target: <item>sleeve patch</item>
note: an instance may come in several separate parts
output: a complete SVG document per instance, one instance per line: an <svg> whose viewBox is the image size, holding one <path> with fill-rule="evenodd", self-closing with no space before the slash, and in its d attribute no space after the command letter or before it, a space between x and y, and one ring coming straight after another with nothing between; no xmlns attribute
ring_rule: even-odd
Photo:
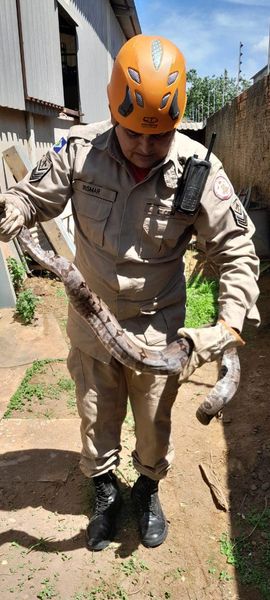
<svg viewBox="0 0 270 600"><path fill-rule="evenodd" d="M66 138L62 137L59 141L54 144L53 148L54 152L59 153L66 144L67 142Z"/></svg>
<svg viewBox="0 0 270 600"><path fill-rule="evenodd" d="M213 187L213 191L215 196L221 200L227 200L231 198L234 192L233 193L233 188L231 184L227 178L223 175L218 175L215 179Z"/></svg>
<svg viewBox="0 0 270 600"><path fill-rule="evenodd" d="M240 200L238 199L236 200L235 200L231 207L230 207L235 221L238 226L244 229L248 229L248 221L247 214Z"/></svg>
<svg viewBox="0 0 270 600"><path fill-rule="evenodd" d="M41 180L51 168L52 166L52 161L49 155L45 154L40 160L34 168L31 173L29 180L30 183L36 182Z"/></svg>

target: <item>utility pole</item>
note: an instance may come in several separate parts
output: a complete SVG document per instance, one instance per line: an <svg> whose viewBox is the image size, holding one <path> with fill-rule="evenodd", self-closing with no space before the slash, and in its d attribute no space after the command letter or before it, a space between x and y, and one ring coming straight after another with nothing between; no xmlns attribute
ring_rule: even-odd
<svg viewBox="0 0 270 600"><path fill-rule="evenodd" d="M227 71L228 70L224 69L223 85L222 96L222 106L224 106L226 97L227 79Z"/></svg>
<svg viewBox="0 0 270 600"><path fill-rule="evenodd" d="M270 24L269 27L269 32L268 49L268 58L267 71L267 75L269 75L270 71Z"/></svg>
<svg viewBox="0 0 270 600"><path fill-rule="evenodd" d="M243 51L242 53L243 44L244 43L240 42L239 49L239 54L238 69L237 86L237 93L239 93L241 77L241 73L242 71L241 69L242 61Z"/></svg>

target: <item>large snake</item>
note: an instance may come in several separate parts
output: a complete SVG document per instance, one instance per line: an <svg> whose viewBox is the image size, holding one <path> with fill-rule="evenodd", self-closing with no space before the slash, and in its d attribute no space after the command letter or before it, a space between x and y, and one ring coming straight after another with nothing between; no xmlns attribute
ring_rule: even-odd
<svg viewBox="0 0 270 600"><path fill-rule="evenodd" d="M155 350L145 349L134 343L124 331L118 321L111 313L105 302L89 289L83 277L75 265L64 257L57 255L52 251L44 251L33 239L28 229L23 227L18 237L20 243L23 249L42 266L47 270L51 271L60 278L64 285L70 301L76 311L92 328L100 341L113 357L129 368L143 372L167 375L181 374L190 356L192 349L187 339L181 338L171 343L164 350ZM233 348L224 351L222 358L218 381L205 400L199 407L196 413L198 420L205 425L209 423L214 416L221 412L224 407L232 398L236 392L240 381L240 365L237 350Z"/></svg>

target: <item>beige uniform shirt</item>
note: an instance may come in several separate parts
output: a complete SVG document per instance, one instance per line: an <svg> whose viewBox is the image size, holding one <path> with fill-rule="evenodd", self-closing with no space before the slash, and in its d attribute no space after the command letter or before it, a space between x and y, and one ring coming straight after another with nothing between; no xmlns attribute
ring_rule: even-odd
<svg viewBox="0 0 270 600"><path fill-rule="evenodd" d="M258 294L256 281L258 276L258 262L251 239L254 227L236 196L219 160L212 153L211 160L212 166L201 201L201 207L196 215L190 216L173 211L173 203L178 179L183 171L183 160L196 153L201 158L205 158L206 148L177 131L168 155L162 163L152 169L143 182L135 183L121 152L112 126L107 122L71 127L67 143L63 140L51 150L25 178L6 194L19 200L27 225L31 226L36 220L44 221L59 215L71 197L75 224L76 264L90 288L100 295L125 328L146 344L167 343L175 339L177 328L183 324L185 308L185 285L183 271L183 256L193 233L197 233L207 255L220 267L219 316L241 331L246 313L258 321L255 305ZM90 329L70 307L68 323L68 333L73 344L85 352L106 362L110 357Z"/></svg>

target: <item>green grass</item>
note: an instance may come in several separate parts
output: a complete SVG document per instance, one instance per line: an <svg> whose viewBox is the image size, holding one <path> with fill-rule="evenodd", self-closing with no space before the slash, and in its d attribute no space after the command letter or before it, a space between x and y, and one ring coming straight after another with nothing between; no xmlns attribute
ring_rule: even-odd
<svg viewBox="0 0 270 600"><path fill-rule="evenodd" d="M57 596L58 595L55 589L54 583L53 585L48 578L45 578L41 583L43 586L42 590L37 594L37 598L40 600L48 600L53 598Z"/></svg>
<svg viewBox="0 0 270 600"><path fill-rule="evenodd" d="M253 510L245 516L245 524L253 526L253 529L247 535L231 538L225 533L222 534L220 541L220 552L226 559L227 564L233 565L238 574L239 580L243 585L248 585L258 589L265 600L269 600L270 596L270 509L266 508L261 512ZM265 539L260 538L263 530ZM258 529L258 535L254 532Z"/></svg>
<svg viewBox="0 0 270 600"><path fill-rule="evenodd" d="M59 379L58 385L47 385L40 383L35 384L31 383L31 380L34 375L44 373L48 364L58 362L64 362L59 359L46 359L44 360L38 360L33 362L32 366L27 369L25 376L20 385L9 401L8 407L4 414L4 418L9 418L14 411L21 411L26 404L31 409L31 402L33 398L37 398L42 404L47 394L47 397L51 397L59 395L59 391L63 389L69 389L70 393L74 388L73 382L69 383L63 378Z"/></svg>
<svg viewBox="0 0 270 600"><path fill-rule="evenodd" d="M217 302L219 287L218 279L206 279L199 275L187 281L187 291L186 312L185 327L198 327L215 322L218 311Z"/></svg>

